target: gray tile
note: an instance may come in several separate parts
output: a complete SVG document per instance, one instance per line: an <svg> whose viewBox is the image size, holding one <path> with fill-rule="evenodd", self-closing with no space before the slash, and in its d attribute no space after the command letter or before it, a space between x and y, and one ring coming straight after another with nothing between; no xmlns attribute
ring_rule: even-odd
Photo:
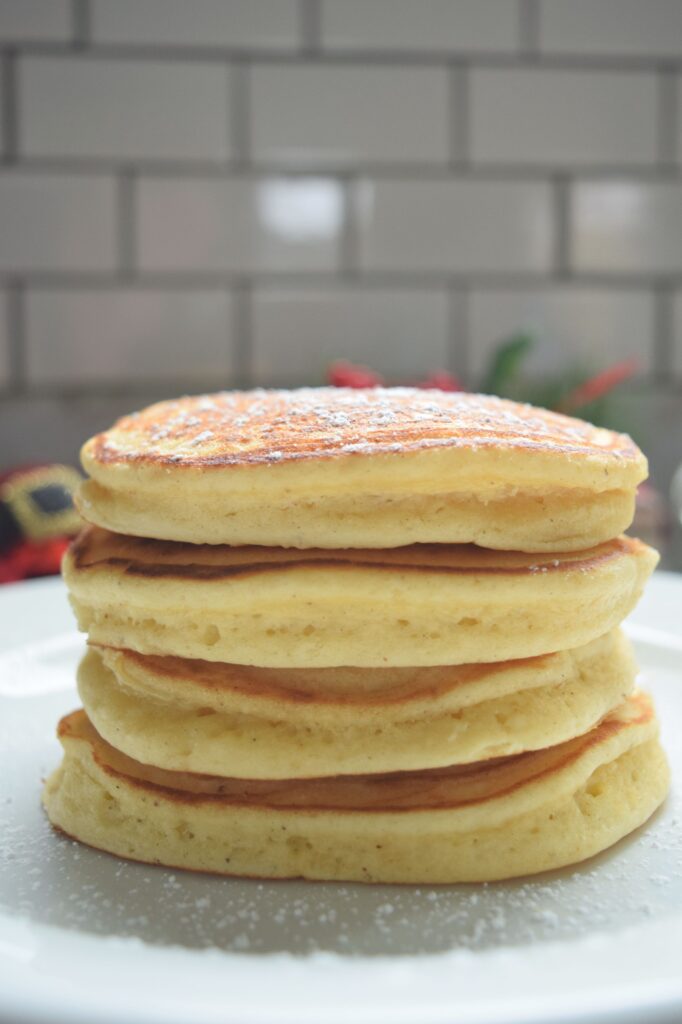
<svg viewBox="0 0 682 1024"><path fill-rule="evenodd" d="M223 290L90 289L86 290L28 290L26 297L26 354L27 376L30 384L71 386L93 383L131 384L134 388L145 382L166 381L181 389L212 376L217 390L229 382L231 365L231 307L229 295Z"/></svg>
<svg viewBox="0 0 682 1024"><path fill-rule="evenodd" d="M389 380L412 380L449 365L449 315L447 294L440 290L337 287L330 288L258 290L254 296L253 321L254 342L253 361L256 382L260 384L300 384L324 382L327 369L333 361L342 359L370 365Z"/></svg>
<svg viewBox="0 0 682 1024"><path fill-rule="evenodd" d="M329 270L338 267L339 244L343 215L342 185L330 178L270 178L249 180L183 179L143 178L140 183L138 197L140 266L142 270L169 271L211 271L224 272Z"/></svg>
<svg viewBox="0 0 682 1024"><path fill-rule="evenodd" d="M448 78L444 68L396 68L361 66L337 67L318 64L299 66L270 64L254 68L251 77L252 151L257 160L301 167L358 165L364 162L444 162L448 156L450 126Z"/></svg>
<svg viewBox="0 0 682 1024"><path fill-rule="evenodd" d="M229 156L229 128L228 73L224 67L190 62L114 60L61 57L31 57L20 62L20 135L22 154L39 157L83 157L116 161L147 160L223 161Z"/></svg>
<svg viewBox="0 0 682 1024"><path fill-rule="evenodd" d="M548 185L540 182L454 181L374 181L363 182L355 206L360 241L361 265L364 269L463 273L544 271L551 268L554 230Z"/></svg>
<svg viewBox="0 0 682 1024"><path fill-rule="evenodd" d="M682 270L682 185L675 183L654 183L623 179L619 180L585 182L575 186L572 201L572 266L579 271L650 273Z"/></svg>
<svg viewBox="0 0 682 1024"><path fill-rule="evenodd" d="M517 4L511 0L420 0L419 4L411 0L323 0L321 21L323 47L328 50L355 50L435 52L509 52L517 49L519 36Z"/></svg>
<svg viewBox="0 0 682 1024"><path fill-rule="evenodd" d="M72 28L71 5L67 0L3 0L0 4L0 39L11 42L36 41L63 41L71 38Z"/></svg>
<svg viewBox="0 0 682 1024"><path fill-rule="evenodd" d="M655 342L654 305L652 293L643 289L605 289L571 286L532 289L497 289L475 290L469 298L469 364L473 377L479 381L499 342L519 332L531 334L535 343L523 370L533 376L553 375L578 366L597 371L620 360L635 358L644 373L653 367Z"/></svg>
<svg viewBox="0 0 682 1024"><path fill-rule="evenodd" d="M480 69L473 72L471 80L471 148L474 161L517 164L572 165L622 164L651 165L657 160L657 84L654 74L547 70Z"/></svg>
<svg viewBox="0 0 682 1024"><path fill-rule="evenodd" d="M546 52L654 57L659 56L676 56L682 54L682 4L676 0L563 0L540 0L540 48Z"/></svg>
<svg viewBox="0 0 682 1024"><path fill-rule="evenodd" d="M190 3L185 0L94 0L92 15L94 42L132 45L168 46L241 49L246 48L281 50L292 50L299 44L300 28L297 0L194 0Z"/></svg>
<svg viewBox="0 0 682 1024"><path fill-rule="evenodd" d="M116 265L116 226L115 188L113 180L103 177L53 175L15 171L0 173L0 270L7 272L38 271L112 271Z"/></svg>

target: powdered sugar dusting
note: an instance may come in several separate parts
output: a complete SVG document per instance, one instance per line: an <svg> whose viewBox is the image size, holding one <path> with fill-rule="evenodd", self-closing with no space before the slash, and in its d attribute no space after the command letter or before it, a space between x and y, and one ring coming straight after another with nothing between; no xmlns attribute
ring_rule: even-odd
<svg viewBox="0 0 682 1024"><path fill-rule="evenodd" d="M210 430L204 430L199 434L193 437L189 444L193 446L199 445L206 441L210 440L214 436L214 432Z"/></svg>
<svg viewBox="0 0 682 1024"><path fill-rule="evenodd" d="M214 395L188 397L159 404L124 420L94 441L97 457L103 461L122 461L148 458L180 464L229 465L285 462L297 459L386 454L449 447L503 446L563 453L578 452L618 461L636 459L640 455L630 439L565 416L489 396L401 388L360 390L337 388L312 388L287 391L224 392Z"/></svg>

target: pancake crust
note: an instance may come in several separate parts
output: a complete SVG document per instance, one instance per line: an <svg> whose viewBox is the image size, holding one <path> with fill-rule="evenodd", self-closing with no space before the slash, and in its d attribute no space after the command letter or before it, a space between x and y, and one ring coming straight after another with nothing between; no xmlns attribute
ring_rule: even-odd
<svg viewBox="0 0 682 1024"><path fill-rule="evenodd" d="M447 665L524 658L583 645L614 628L633 607L658 559L655 552L635 539L622 537L586 551L541 558L517 552L496 552L464 545L417 545L391 550L336 551L178 544L120 536L90 527L80 535L65 558L63 570L79 625L95 643L147 653L274 667L393 666Z"/></svg>
<svg viewBox="0 0 682 1024"><path fill-rule="evenodd" d="M87 521L117 532L195 543L257 544L302 547L394 547L416 542L475 543L494 548L543 551L584 549L622 532L632 521L635 488L648 472L644 456L629 438L558 414L488 396L407 389L323 389L235 392L163 402L122 420L84 445L81 461L92 479L83 486L77 503Z"/></svg>
<svg viewBox="0 0 682 1024"><path fill-rule="evenodd" d="M274 782L243 781L163 771L141 765L115 750L99 737L83 712L76 712L61 721L58 734L66 752L63 764L46 783L43 800L53 825L90 845L133 859L202 871L255 876L422 883L493 880L545 870L582 860L605 848L645 821L666 796L669 770L657 741L657 723L649 699L637 693L587 735L552 748L477 765L426 772Z"/></svg>
<svg viewBox="0 0 682 1024"><path fill-rule="evenodd" d="M137 761L167 769L255 779L276 779L413 770L479 761L555 745L590 730L632 692L636 670L630 644L617 630L577 650L509 663L416 669L367 669L269 670L175 658L163 658L104 648L91 648L79 668L79 692L90 721L105 740Z"/></svg>

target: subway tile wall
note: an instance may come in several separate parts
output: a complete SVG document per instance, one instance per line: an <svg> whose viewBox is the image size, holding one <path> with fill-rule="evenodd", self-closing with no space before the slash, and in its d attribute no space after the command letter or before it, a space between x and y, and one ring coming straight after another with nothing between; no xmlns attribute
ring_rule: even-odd
<svg viewBox="0 0 682 1024"><path fill-rule="evenodd" d="M334 357L369 362L389 378L408 380L445 367L476 385L498 340L521 329L540 339L528 368L539 377L581 363L597 368L634 355L640 362L645 408L665 409L669 427L654 460L669 476L682 426L682 5L678 0L219 0L2 0L0 10L0 466L24 459L75 458L76 441L132 406L174 392L217 387L319 383Z"/></svg>

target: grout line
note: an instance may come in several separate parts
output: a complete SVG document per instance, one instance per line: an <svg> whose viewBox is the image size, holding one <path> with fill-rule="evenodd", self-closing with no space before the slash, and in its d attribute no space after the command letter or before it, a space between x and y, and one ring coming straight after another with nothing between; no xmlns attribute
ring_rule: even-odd
<svg viewBox="0 0 682 1024"><path fill-rule="evenodd" d="M300 0L301 37L302 41L302 53L308 56L321 53L321 22L322 14L319 3L315 0Z"/></svg>
<svg viewBox="0 0 682 1024"><path fill-rule="evenodd" d="M528 60L535 60L539 56L540 46L540 12L538 0L519 0L520 4L519 11L519 33L520 53Z"/></svg>
<svg viewBox="0 0 682 1024"><path fill-rule="evenodd" d="M390 181L447 181L474 180L506 183L510 181L546 182L562 175L566 180L627 181L647 183L670 182L679 184L682 180L682 164L629 165L625 164L562 166L556 164L464 163L400 163L366 162L357 165L316 163L296 165L288 162L247 161L245 165L234 160L224 161L190 161L146 159L116 161L85 157L29 157L21 159L21 169L27 173L60 175L67 174L75 177L115 175L133 169L137 175L192 180L242 178L246 167L252 177L323 178L345 179L349 174L363 178ZM240 148L248 148L248 142L241 142Z"/></svg>
<svg viewBox="0 0 682 1024"><path fill-rule="evenodd" d="M469 378L470 371L469 360L469 291L465 288L451 287L448 292L449 332L449 369L463 382L466 387L471 387L472 383Z"/></svg>
<svg viewBox="0 0 682 1024"><path fill-rule="evenodd" d="M253 318L252 314L253 298L253 284L250 280L243 278L237 282L232 290L233 311L232 318L233 342L232 352L233 360L233 369L232 376L237 387L247 388L253 386Z"/></svg>
<svg viewBox="0 0 682 1024"><path fill-rule="evenodd" d="M158 270L138 269L127 284L139 290L196 289L220 289L236 287L246 283L253 287L296 288L326 288L343 283L350 277L359 288L422 288L426 289L459 288L522 290L530 288L537 290L550 289L559 284L568 283L577 288L598 288L610 291L656 288L662 281L660 273L639 273L573 270L558 274L554 266L541 270L477 270L454 272L450 270L388 269L360 267L355 258L340 269L285 271L281 270L227 271L205 269ZM58 271L21 270L21 281L26 287L57 291L118 288L122 280L118 272ZM676 290L682 289L682 268L665 272L664 282L667 287ZM19 270L0 272L0 288L11 288ZM353 250L358 245L354 237Z"/></svg>
<svg viewBox="0 0 682 1024"><path fill-rule="evenodd" d="M135 172L131 169L126 169L119 175L117 182L117 198L118 262L120 277L124 282L134 279L137 263L135 222L136 188L136 179Z"/></svg>
<svg viewBox="0 0 682 1024"><path fill-rule="evenodd" d="M669 70L664 70L658 73L657 84L657 151L659 166L676 170L677 158L677 76Z"/></svg>
<svg viewBox="0 0 682 1024"><path fill-rule="evenodd" d="M24 283L20 280L14 279L9 283L6 293L6 318L8 342L10 388L16 394L22 394L26 386L26 363Z"/></svg>
<svg viewBox="0 0 682 1024"><path fill-rule="evenodd" d="M673 291L671 287L664 283L659 283L654 289L654 328L653 371L654 379L660 384L668 381L673 371L673 350L674 340Z"/></svg>
<svg viewBox="0 0 682 1024"><path fill-rule="evenodd" d="M229 67L229 84L231 88L230 113L231 124L232 166L237 173L242 172L249 166L251 151L251 133L250 128L251 106L251 91L250 68L246 61L237 61Z"/></svg>
<svg viewBox="0 0 682 1024"><path fill-rule="evenodd" d="M553 264L554 264L554 277L566 277L570 272L571 264L570 239L571 235L570 228L571 206L570 185L566 175L556 173L552 182L552 200L555 231Z"/></svg>
<svg viewBox="0 0 682 1024"><path fill-rule="evenodd" d="M23 404L30 400L41 401L67 400L82 401L86 406L89 402L108 401L137 401L141 398L147 400L146 404L169 398L169 388L177 389L177 394L200 393L218 390L215 371L198 374L188 382L186 375L180 374L176 377L162 377L139 379L104 381L85 381L68 384L55 383L51 384L39 383L23 389L19 392L6 388L0 388L0 397L17 401ZM234 388L237 384L231 380L225 383L227 389ZM128 410L133 407L129 403Z"/></svg>
<svg viewBox="0 0 682 1024"><path fill-rule="evenodd" d="M12 164L16 163L19 146L18 131L19 118L18 105L18 92L16 51L8 50L5 54L2 61L2 140L3 162L7 164Z"/></svg>
<svg viewBox="0 0 682 1024"><path fill-rule="evenodd" d="M450 157L453 168L462 169L468 166L470 158L470 76L469 71L464 65L452 65L449 70L449 121Z"/></svg>
<svg viewBox="0 0 682 1024"><path fill-rule="evenodd" d="M78 49L86 48L90 45L92 34L91 13L89 0L73 0L72 5L72 14L74 47Z"/></svg>
<svg viewBox="0 0 682 1024"><path fill-rule="evenodd" d="M324 60L335 64L362 64L440 66L445 62L471 62L484 67L525 67L533 55L533 63L549 69L584 70L611 72L615 70L682 71L682 55L662 60L658 55L566 54L540 52L532 55L518 50L506 52L444 49L431 51L358 49L343 51L323 50ZM230 60L245 60L267 63L298 63L301 59L301 49L264 49L241 47L160 46L131 43L95 43L89 46L93 56L131 62L148 60L177 62L224 63ZM22 52L37 56L68 56L73 53L73 44L34 39L21 41ZM533 44L532 34L528 42Z"/></svg>

